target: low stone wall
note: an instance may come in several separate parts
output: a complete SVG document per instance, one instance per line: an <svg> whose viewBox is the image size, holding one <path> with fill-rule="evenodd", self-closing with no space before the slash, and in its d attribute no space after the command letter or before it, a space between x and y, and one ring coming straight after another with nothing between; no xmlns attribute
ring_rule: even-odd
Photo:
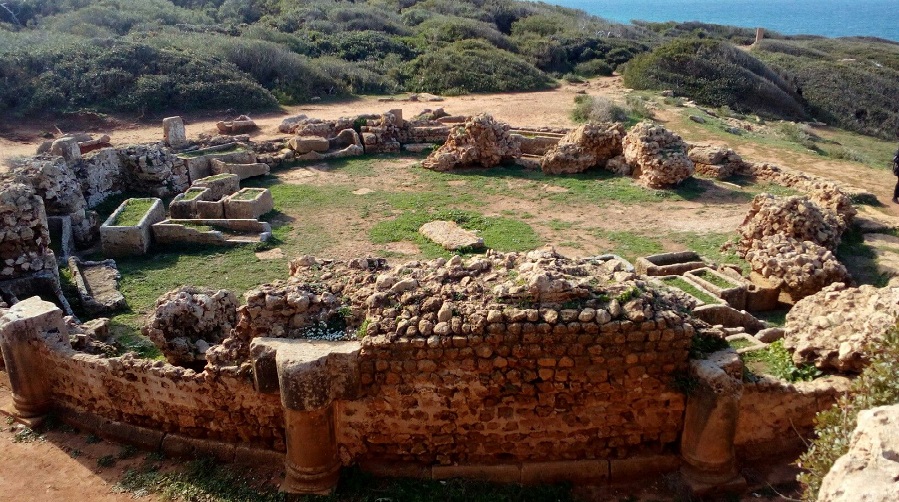
<svg viewBox="0 0 899 502"><path fill-rule="evenodd" d="M582 323L576 319L528 322L525 312L521 317L486 323L483 335L422 338L393 342L366 339L359 357L363 398L342 404L343 416L338 440L345 458L447 465L520 461L623 458L640 454L657 453L674 448L682 422L684 395L670 388L672 373L686 368L686 353L693 331L675 318L634 322L590 320Z"/></svg>
<svg viewBox="0 0 899 502"><path fill-rule="evenodd" d="M850 382L847 378L835 376L822 378L809 382L790 383L767 376L761 376L756 383L744 383L735 443L738 455L745 460L755 460L774 454L800 450L813 435L814 420L817 413L827 409L836 401L837 397L848 390Z"/></svg>

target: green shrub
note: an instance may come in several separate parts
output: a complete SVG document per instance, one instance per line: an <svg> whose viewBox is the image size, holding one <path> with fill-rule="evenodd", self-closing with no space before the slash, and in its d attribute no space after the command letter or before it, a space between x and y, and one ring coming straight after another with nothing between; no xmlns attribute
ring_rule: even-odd
<svg viewBox="0 0 899 502"><path fill-rule="evenodd" d="M607 98L600 96L579 95L575 97L575 107L571 115L573 121L581 123L588 122L592 123L611 122L626 122L628 119L628 114L623 108L615 104Z"/></svg>
<svg viewBox="0 0 899 502"><path fill-rule="evenodd" d="M899 89L899 50L887 44L869 44L863 45L847 42L810 42L795 45L800 51L798 56L783 52L782 47L764 44L755 53L770 66L783 74L788 75L807 103L810 111L817 119L854 131L887 139L894 139L899 127L899 109L895 104ZM826 57L819 54L828 50Z"/></svg>
<svg viewBox="0 0 899 502"><path fill-rule="evenodd" d="M514 46L505 35L498 31L494 25L487 23L470 19L449 17L433 17L421 23L417 28L418 34L430 43L449 43L466 40L479 40L486 41L498 48L506 50L513 50Z"/></svg>
<svg viewBox="0 0 899 502"><path fill-rule="evenodd" d="M528 63L516 56L480 41L464 41L454 43L430 53L426 53L410 62L406 71L408 78L406 85L409 90L417 92L448 93L528 91L549 88L552 84L551 79Z"/></svg>
<svg viewBox="0 0 899 502"><path fill-rule="evenodd" d="M780 76L758 59L722 41L691 38L675 40L648 53L639 55L629 62L624 73L624 84L635 89L673 90L679 95L688 97L708 106L727 106L740 111L750 111L769 116L791 118L805 118L805 111L799 97Z"/></svg>
<svg viewBox="0 0 899 502"><path fill-rule="evenodd" d="M575 74L585 77L606 76L611 76L613 73L613 68L605 61L598 59L594 59L586 62L578 63L574 68Z"/></svg>
<svg viewBox="0 0 899 502"><path fill-rule="evenodd" d="M274 107L276 103L272 95L233 65L210 58L166 49L157 49L144 44L119 41L101 43L51 39L33 44L34 38L14 35L1 38L0 42L0 69L11 69L10 73L4 73L5 85L0 86L0 109L23 113L54 111L60 112L86 109L128 111L160 111L176 109L185 111L208 108L228 108L237 103L248 109Z"/></svg>
<svg viewBox="0 0 899 502"><path fill-rule="evenodd" d="M856 426L858 412L876 407L899 403L899 381L896 377L899 373L899 331L894 327L887 335L882 343L876 345L867 352L873 355L871 363L853 383L848 394L840 398L831 409L818 413L816 420L816 438L798 461L798 465L806 470L798 478L807 487L803 495L803 500L813 501L817 499L822 480L830 470L836 460L847 452L851 435Z"/></svg>

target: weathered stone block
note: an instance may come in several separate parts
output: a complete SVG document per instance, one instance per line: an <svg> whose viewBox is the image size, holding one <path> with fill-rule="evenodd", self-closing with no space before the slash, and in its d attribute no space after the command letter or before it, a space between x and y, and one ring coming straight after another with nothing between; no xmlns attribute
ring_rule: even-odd
<svg viewBox="0 0 899 502"><path fill-rule="evenodd" d="M151 199L129 199L123 202L119 207L104 223L100 228L101 244L104 255L114 257L123 256L142 255L147 253L152 242L152 225L163 220L165 216L165 211L160 199L155 198ZM119 225L117 220L129 204L148 200L152 202L149 208L140 219L138 223L133 225Z"/></svg>
<svg viewBox="0 0 899 502"><path fill-rule="evenodd" d="M226 218L235 219L256 219L274 209L274 204L270 190L265 188L244 188L238 192L227 197L223 200L224 208L224 214Z"/></svg>
<svg viewBox="0 0 899 502"><path fill-rule="evenodd" d="M76 161L81 159L81 151L76 138L70 136L66 136L56 140L51 144L50 153L53 155L61 156L67 163Z"/></svg>
<svg viewBox="0 0 899 502"><path fill-rule="evenodd" d="M164 118L163 121L163 138L165 143L174 148L179 148L185 145L187 142L186 132L183 119L179 116Z"/></svg>
<svg viewBox="0 0 899 502"><path fill-rule="evenodd" d="M208 188L211 192L208 196L210 201L217 201L228 195L235 193L240 189L239 183L240 179L237 175L231 174L220 174L199 179L193 182L192 187L199 187Z"/></svg>

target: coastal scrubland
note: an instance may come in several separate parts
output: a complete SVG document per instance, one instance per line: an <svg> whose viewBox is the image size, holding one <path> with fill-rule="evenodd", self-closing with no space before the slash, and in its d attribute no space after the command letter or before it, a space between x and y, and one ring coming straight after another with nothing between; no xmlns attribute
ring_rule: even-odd
<svg viewBox="0 0 899 502"><path fill-rule="evenodd" d="M550 88L563 78L569 81L620 72L629 86L640 89L666 89L707 106L728 106L740 112L778 118L820 121L883 138L892 138L899 125L899 111L893 99L899 89L899 44L883 40L854 38L840 39L772 34L755 46L753 29L689 22L617 24L582 12L541 3L506 0L376 0L360 1L318 0L291 2L276 0L98 0L12 0L0 12L0 111L15 116L91 112L154 115L173 110L256 111L319 100L338 99L354 95L426 92L454 95L481 92L529 91Z"/></svg>

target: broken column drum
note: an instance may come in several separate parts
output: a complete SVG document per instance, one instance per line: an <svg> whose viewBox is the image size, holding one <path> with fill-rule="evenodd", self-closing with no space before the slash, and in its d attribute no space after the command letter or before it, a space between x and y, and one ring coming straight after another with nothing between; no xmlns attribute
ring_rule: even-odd
<svg viewBox="0 0 899 502"><path fill-rule="evenodd" d="M51 395L50 382L43 367L38 345L39 339L45 333L61 338L66 331L62 313L54 304L44 301L37 297L33 297L15 304L0 320L0 346L12 390L15 416L24 419L33 419L41 417L49 411L51 403Z"/></svg>

